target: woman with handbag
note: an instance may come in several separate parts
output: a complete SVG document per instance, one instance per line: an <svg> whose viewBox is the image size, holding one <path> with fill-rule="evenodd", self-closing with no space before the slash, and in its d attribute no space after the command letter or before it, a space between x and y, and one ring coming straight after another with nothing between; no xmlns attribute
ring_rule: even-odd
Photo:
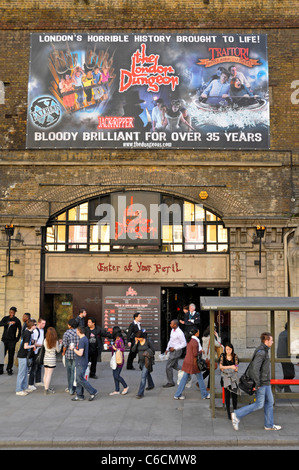
<svg viewBox="0 0 299 470"><path fill-rule="evenodd" d="M187 344L186 355L182 366L182 370L184 373L181 379L174 397L174 399L178 399L182 400L185 398L182 393L187 383L188 379L191 375L195 374L197 379L202 399L209 399L210 395L207 391L203 379L203 377L198 367L197 358L202 349L199 339L199 331L196 327L192 327L188 332L186 336Z"/></svg>
<svg viewBox="0 0 299 470"><path fill-rule="evenodd" d="M120 376L124 363L124 349L125 351L124 341L122 337L121 329L117 326L113 328L112 337L113 335L113 345L108 348L115 354L116 367L112 369L113 371L113 375L115 386L115 391L110 393L111 396L120 394L120 382L124 387L121 393L123 395L127 395L129 387L127 385L124 379Z"/></svg>
<svg viewBox="0 0 299 470"><path fill-rule="evenodd" d="M226 343L224 351L220 356L219 362L219 366L221 373L221 385L224 389L225 393L225 401L228 419L231 419L230 404L230 398L232 398L233 409L236 410L237 408L237 398L240 391L238 385L239 382L238 373L239 360L237 355L235 354L233 345L230 343Z"/></svg>
<svg viewBox="0 0 299 470"><path fill-rule="evenodd" d="M141 329L136 334L135 339L135 343L132 348L132 352L138 354L138 360L139 366L142 372L140 385L136 398L140 399L143 398L146 382L147 380L148 386L145 390L152 390L155 386L151 374L153 367L155 351L154 352L154 347L151 341Z"/></svg>

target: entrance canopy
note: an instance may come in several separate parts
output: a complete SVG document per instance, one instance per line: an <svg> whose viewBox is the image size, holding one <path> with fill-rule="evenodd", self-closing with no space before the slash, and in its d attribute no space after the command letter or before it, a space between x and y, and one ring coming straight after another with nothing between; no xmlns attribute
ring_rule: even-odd
<svg viewBox="0 0 299 470"><path fill-rule="evenodd" d="M273 311L278 310L299 310L299 297L231 297L211 296L200 298L200 306L201 310L269 310Z"/></svg>

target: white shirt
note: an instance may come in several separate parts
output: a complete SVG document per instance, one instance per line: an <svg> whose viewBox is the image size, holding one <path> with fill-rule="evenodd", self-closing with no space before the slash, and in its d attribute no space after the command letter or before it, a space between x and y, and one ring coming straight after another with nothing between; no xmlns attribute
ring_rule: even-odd
<svg viewBox="0 0 299 470"><path fill-rule="evenodd" d="M170 348L174 348L175 350L182 349L187 346L186 345L186 341L185 336L182 330L178 327L176 329L172 329L170 336L170 338L166 349L167 349L168 352Z"/></svg>
<svg viewBox="0 0 299 470"><path fill-rule="evenodd" d="M43 344L44 338L44 329L42 328L38 329L38 326L37 329L36 327L32 333L32 339L36 341L38 345L39 344ZM37 354L40 347L37 347L35 351L35 354Z"/></svg>

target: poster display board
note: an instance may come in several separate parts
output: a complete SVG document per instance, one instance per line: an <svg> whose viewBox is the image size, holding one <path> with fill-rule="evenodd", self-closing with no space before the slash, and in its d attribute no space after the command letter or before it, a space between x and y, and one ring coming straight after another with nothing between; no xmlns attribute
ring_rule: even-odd
<svg viewBox="0 0 299 470"><path fill-rule="evenodd" d="M153 33L113 33L31 33L31 42L28 93L27 148L91 148L152 149L269 149L269 116L267 36L263 34L224 34L200 32L195 34Z"/></svg>
<svg viewBox="0 0 299 470"><path fill-rule="evenodd" d="M126 330L133 321L133 315L137 312L141 313L141 326L146 332L153 342L156 350L160 350L160 287L149 285L127 285L103 286L103 327L112 332L113 326L119 326L123 332Z"/></svg>

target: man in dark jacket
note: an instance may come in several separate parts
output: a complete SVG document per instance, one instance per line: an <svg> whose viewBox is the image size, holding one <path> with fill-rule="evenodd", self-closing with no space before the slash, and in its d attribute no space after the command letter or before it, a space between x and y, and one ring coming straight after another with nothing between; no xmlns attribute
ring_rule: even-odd
<svg viewBox="0 0 299 470"><path fill-rule="evenodd" d="M101 361L101 355L103 348L103 337L112 338L112 336L107 330L96 325L96 320L93 318L89 318L87 323L88 325L85 330L85 334L88 340L89 346L88 361L91 362L90 373L90 378L97 379L96 373L96 369L98 357L99 357Z"/></svg>
<svg viewBox="0 0 299 470"><path fill-rule="evenodd" d="M3 317L0 322L0 326L4 327L2 338L2 342L4 343L4 358L8 351L8 358L7 371L8 375L12 375L13 371L12 370L16 343L18 342L21 336L22 325L19 319L15 315L17 311L17 307L11 307L7 316ZM3 374L3 368L4 364L0 364L0 374Z"/></svg>
<svg viewBox="0 0 299 470"><path fill-rule="evenodd" d="M261 343L255 352L252 360L248 369L248 376L255 381L256 401L253 403L234 411L231 415L233 428L237 431L238 429L240 419L254 411L264 408L264 430L272 430L276 431L281 429L281 426L273 424L273 406L274 402L270 382L270 364L269 351L273 343L273 338L270 333L266 332L261 334Z"/></svg>
<svg viewBox="0 0 299 470"><path fill-rule="evenodd" d="M127 368L128 370L132 370L136 369L133 366L133 362L137 354L137 353L132 351L134 344L135 346L135 338L138 331L142 331L141 324L141 313L137 312L133 315L134 320L129 326L127 336L128 346L130 349L128 356L127 363Z"/></svg>

